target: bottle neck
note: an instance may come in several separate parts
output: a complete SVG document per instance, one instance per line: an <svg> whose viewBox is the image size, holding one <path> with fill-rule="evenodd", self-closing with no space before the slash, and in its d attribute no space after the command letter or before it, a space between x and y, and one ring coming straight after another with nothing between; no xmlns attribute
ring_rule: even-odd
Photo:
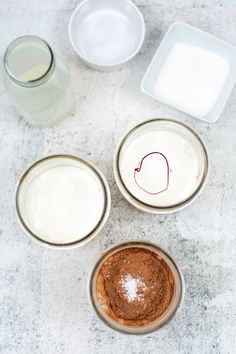
<svg viewBox="0 0 236 354"><path fill-rule="evenodd" d="M36 87L41 85L45 83L52 75L54 71L55 67L55 58L52 50L48 43L42 39L38 37L34 36L25 36L15 39L7 48L4 57L4 67L7 75L11 81L18 85L26 87Z"/></svg>

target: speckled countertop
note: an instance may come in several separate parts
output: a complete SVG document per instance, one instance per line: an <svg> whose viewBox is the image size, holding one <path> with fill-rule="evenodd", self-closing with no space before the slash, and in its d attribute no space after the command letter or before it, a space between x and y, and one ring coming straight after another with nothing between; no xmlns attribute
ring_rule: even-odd
<svg viewBox="0 0 236 354"><path fill-rule="evenodd" d="M73 77L76 108L74 115L54 127L42 130L30 128L14 109L0 80L0 249L0 354L7 354L93 354L130 353L163 354L234 354L236 349L236 274L236 103L236 90L235 88L218 123L210 125L187 116L153 100L141 93L139 87L140 81L164 33L174 21L181 20L196 26L236 45L236 0L135 0L146 20L146 38L144 46L138 56L119 71L107 73L93 71L78 60L69 43L67 33L68 20L78 1L72 0L43 1L35 0L0 0L1 59L7 43L21 34L36 34L45 38L68 64ZM115 184L112 169L113 152L121 135L135 124L149 118L158 117L174 117L191 125L204 139L209 149L211 170L206 188L196 202L184 210L172 215L160 216L144 214L128 204L121 195ZM101 168L108 179L112 195L112 209L108 223L97 238L83 247L68 251L57 251L41 247L27 238L18 226L14 208L14 193L17 180L26 167L43 156L59 152L78 154L89 159ZM182 311L172 323L161 330L145 337L124 336L105 327L97 318L90 307L87 290L89 272L100 253L108 247L122 240L139 238L154 241L171 253L182 268L186 282L186 296Z"/></svg>

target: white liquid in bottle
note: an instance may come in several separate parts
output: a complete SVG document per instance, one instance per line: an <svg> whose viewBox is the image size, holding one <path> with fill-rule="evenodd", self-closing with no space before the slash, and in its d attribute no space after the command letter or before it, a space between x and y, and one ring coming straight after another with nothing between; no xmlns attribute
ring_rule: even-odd
<svg viewBox="0 0 236 354"><path fill-rule="evenodd" d="M5 53L5 67L6 71L5 80L6 87L15 105L23 116L31 125L44 127L55 123L66 117L73 109L73 98L71 90L70 76L66 67L60 58L55 56L48 44L39 38L34 36L25 36L17 39L10 44Z"/></svg>
<svg viewBox="0 0 236 354"><path fill-rule="evenodd" d="M34 67L28 70L23 74L20 77L21 80L24 81L29 81L36 80L40 77L41 77L47 72L48 66L43 64L35 66Z"/></svg>

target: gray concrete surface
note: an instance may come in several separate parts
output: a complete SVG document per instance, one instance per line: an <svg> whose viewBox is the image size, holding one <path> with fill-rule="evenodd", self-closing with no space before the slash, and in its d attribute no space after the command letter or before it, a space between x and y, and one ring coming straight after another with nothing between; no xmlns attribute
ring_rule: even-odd
<svg viewBox="0 0 236 354"><path fill-rule="evenodd" d="M232 354L236 352L236 277L235 273L236 239L236 88L233 92L219 121L210 125L187 116L153 100L141 93L139 87L140 81L164 33L173 22L179 20L185 21L236 45L236 0L134 0L144 15L146 23L146 38L144 46L138 56L119 71L107 73L93 71L78 60L69 43L67 33L68 20L78 1L72 0L43 1L35 0L0 0L0 52L1 58L7 44L17 36L30 33L44 37L69 65L73 79L76 108L74 115L56 126L42 130L29 127L12 106L1 79L0 84L0 286L0 354L88 354L98 353L105 354L131 353L162 354ZM112 158L115 147L121 135L133 125L151 117L174 117L191 125L204 139L209 149L211 168L208 182L204 192L194 204L177 214L162 216L148 215L136 210L125 201L115 185L112 169ZM33 162L43 156L60 152L78 154L89 159L100 167L108 178L112 195L112 208L109 221L99 236L84 247L69 251L56 251L41 247L27 238L18 225L15 214L14 203L15 185L21 173ZM97 318L90 307L87 290L89 271L102 250L122 240L137 238L151 240L168 249L182 268L186 282L186 296L182 311L172 323L161 330L145 337L124 336L105 327Z"/></svg>

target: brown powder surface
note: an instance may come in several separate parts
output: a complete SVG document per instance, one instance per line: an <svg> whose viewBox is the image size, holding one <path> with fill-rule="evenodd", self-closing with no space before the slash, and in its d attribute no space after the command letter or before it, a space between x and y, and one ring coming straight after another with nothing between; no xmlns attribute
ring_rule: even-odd
<svg viewBox="0 0 236 354"><path fill-rule="evenodd" d="M167 263L156 253L144 248L136 247L132 247L117 252L106 259L101 268L96 279L96 287L97 297L100 304L109 316L116 321L131 326L141 326L157 320L169 307L173 299L175 288L174 277Z"/></svg>

